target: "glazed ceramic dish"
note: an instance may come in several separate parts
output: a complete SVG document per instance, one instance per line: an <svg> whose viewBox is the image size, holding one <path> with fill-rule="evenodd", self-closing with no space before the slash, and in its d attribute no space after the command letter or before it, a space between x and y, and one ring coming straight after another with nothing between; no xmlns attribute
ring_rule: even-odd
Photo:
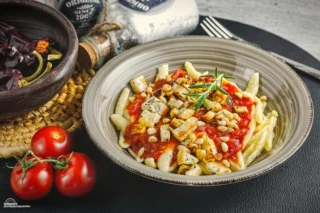
<svg viewBox="0 0 320 213"><path fill-rule="evenodd" d="M198 36L189 36L162 40L142 45L131 49L110 60L96 75L91 81L85 93L83 104L83 116L87 130L94 144L114 162L124 168L139 175L156 180L173 184L192 185L214 185L227 184L251 179L269 171L282 163L295 153L304 142L309 134L313 120L313 109L312 100L306 86L296 73L285 64L279 61L264 51L253 46L234 41ZM272 151L261 154L250 166L243 170L223 175L214 175L193 177L163 172L146 166L138 162L118 145L118 132L110 120L110 115L114 113L115 105L123 88L127 86L131 79L140 75L144 75L148 81L152 81L157 73L157 67L163 64L168 64L171 72L183 67L185 61L191 62L196 69L201 72L207 71L213 72L218 65L220 73L225 73L234 76L233 80L243 90L253 72L259 72L261 80L259 93L268 96L268 107L265 111L276 110L279 114Z"/></svg>

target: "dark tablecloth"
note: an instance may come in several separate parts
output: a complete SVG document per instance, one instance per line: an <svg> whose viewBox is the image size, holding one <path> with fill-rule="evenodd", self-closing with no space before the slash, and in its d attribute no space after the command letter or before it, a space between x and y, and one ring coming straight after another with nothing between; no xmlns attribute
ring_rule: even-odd
<svg viewBox="0 0 320 213"><path fill-rule="evenodd" d="M6 168L5 163L14 163L14 160L0 160L0 212L70 212L74 213L87 212L121 212L125 213L134 212L143 212L147 213L160 212L195 212L199 213L212 212L285 212L296 213L309 212L316 213L320 212L320 133L319 129L320 125L319 115L320 111L320 81L314 79L303 74L299 74L311 92L315 110L315 119L310 135L302 147L287 161L270 172L264 175L249 181L230 185L211 187L190 187L171 185L150 180L131 173L114 164L97 149L90 141L84 130L76 132L73 136L76 151L84 152L92 157L97 166L98 172L98 180L95 188L88 196L76 199L71 199L60 196L55 189L45 198L39 201L23 201L16 197L11 190L9 181L11 169ZM316 68L320 69L320 63L312 56L295 45L283 39L265 31L243 24L227 20L219 19L224 26L239 36L249 41L259 44L262 48L273 51ZM14 198L19 205L30 205L30 208L8 209L3 209L3 204L7 198ZM199 27L193 34L205 35Z"/></svg>

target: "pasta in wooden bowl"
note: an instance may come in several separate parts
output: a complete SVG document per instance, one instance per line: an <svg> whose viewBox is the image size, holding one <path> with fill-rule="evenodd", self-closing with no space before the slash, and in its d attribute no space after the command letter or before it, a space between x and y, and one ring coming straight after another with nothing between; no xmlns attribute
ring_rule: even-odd
<svg viewBox="0 0 320 213"><path fill-rule="evenodd" d="M166 172L170 172L192 176L223 174L244 169L264 150L268 151L272 150L272 142L277 121L278 113L274 110L265 115L264 110L267 104L267 96L256 97L259 87L259 73L253 73L245 91L241 91L228 75L218 74L218 67L214 74L198 72L190 62L185 62L185 70L179 69L169 75L169 69L167 64L160 66L154 82L147 83L143 75L136 77L129 81L134 94L130 97L130 88L124 88L116 105L115 113L111 115L111 120L120 131L119 138L119 145L130 153L138 162L142 162L148 166Z"/></svg>

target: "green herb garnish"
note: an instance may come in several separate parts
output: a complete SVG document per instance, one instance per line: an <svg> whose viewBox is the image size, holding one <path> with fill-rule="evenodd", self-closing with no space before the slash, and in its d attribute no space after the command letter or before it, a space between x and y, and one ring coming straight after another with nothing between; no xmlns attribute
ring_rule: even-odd
<svg viewBox="0 0 320 213"><path fill-rule="evenodd" d="M188 87L191 89L199 89L203 88L207 90L204 92L200 93L184 94L192 98L197 98L194 104L192 105L195 107L195 111L199 111L197 110L203 105L208 108L208 103L207 105L206 99L209 95L211 93L217 90L223 94L229 96L229 95L226 91L221 88L222 86L223 78L228 79L232 79L232 77L224 74L218 75L218 67L216 67L215 72L214 74L204 75L200 76L200 78L205 77L215 77L215 81L212 83L206 83L204 79L203 82L204 83L191 86Z"/></svg>

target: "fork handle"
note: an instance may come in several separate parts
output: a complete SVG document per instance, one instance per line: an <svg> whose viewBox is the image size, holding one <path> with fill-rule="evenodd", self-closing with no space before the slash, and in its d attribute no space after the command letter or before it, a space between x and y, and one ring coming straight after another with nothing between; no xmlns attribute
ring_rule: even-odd
<svg viewBox="0 0 320 213"><path fill-rule="evenodd" d="M283 56L271 51L269 51L270 54L284 62L290 66L294 68L295 68L301 72L305 73L314 77L320 80L320 70L318 70L309 66L306 65L293 60ZM241 38L237 36L233 35L234 36L230 39L236 40L253 45L257 47L261 47L260 46L254 43L246 41Z"/></svg>
<svg viewBox="0 0 320 213"><path fill-rule="evenodd" d="M304 73L311 75L316 78L320 80L320 70L318 70L303 64L293 60L285 57L273 52L270 52L271 54L282 61Z"/></svg>

